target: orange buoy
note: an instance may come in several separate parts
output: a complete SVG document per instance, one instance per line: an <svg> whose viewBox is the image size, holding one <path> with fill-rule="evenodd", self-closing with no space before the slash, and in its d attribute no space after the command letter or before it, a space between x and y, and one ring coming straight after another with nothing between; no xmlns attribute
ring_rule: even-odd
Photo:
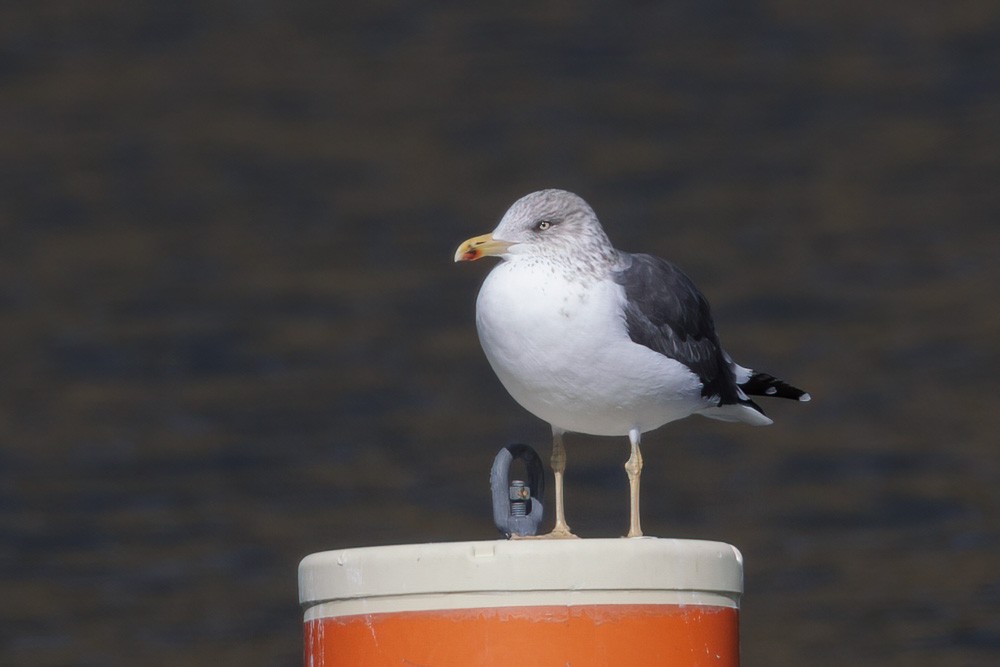
<svg viewBox="0 0 1000 667"><path fill-rule="evenodd" d="M524 540L405 545L351 549L311 554L299 567L299 597L305 611L305 664L309 667L361 667L389 665L452 667L519 665L563 667L695 665L739 666L739 599L742 592L742 559L735 547L719 542L647 538L630 539Z"/></svg>

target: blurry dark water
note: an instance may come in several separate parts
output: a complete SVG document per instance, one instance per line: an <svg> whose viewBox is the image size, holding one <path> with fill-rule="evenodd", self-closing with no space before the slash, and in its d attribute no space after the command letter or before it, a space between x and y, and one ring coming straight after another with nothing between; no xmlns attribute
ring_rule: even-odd
<svg viewBox="0 0 1000 667"><path fill-rule="evenodd" d="M548 455L548 428L514 404L490 372L474 334L474 300L487 263L457 266L450 260L459 241L490 230L514 198L542 186L572 189L591 201L616 246L668 256L688 270L710 298L725 345L738 361L780 375L812 392L813 403L765 405L777 424L764 430L690 418L647 436L643 520L650 535L726 540L747 559L742 646L746 665L989 665L1000 661L1000 519L997 384L1000 356L1000 225L1000 5L994 2L656 3L616 5L371 3L362 8L298 2L96 2L5 5L0 15L0 661L12 665L298 664L302 652L295 566L309 552L347 546L493 538L487 482L491 459L502 444L524 440ZM567 498L570 524L584 536L618 536L627 526L626 441L570 436Z"/></svg>

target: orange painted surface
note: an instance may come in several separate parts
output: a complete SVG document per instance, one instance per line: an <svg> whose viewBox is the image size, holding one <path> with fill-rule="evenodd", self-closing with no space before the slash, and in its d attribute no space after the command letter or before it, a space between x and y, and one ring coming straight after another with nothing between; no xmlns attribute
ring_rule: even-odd
<svg viewBox="0 0 1000 667"><path fill-rule="evenodd" d="M370 667L392 665L408 667L467 667L488 666L575 667L717 666L739 667L738 610L711 606L625 605L571 606L515 607L392 613L326 618L305 623L305 666L310 667Z"/></svg>

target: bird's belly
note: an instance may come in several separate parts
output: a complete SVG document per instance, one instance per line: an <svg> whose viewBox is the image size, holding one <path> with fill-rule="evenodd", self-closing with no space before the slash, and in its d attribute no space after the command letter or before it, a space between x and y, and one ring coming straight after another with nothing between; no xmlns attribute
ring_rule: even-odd
<svg viewBox="0 0 1000 667"><path fill-rule="evenodd" d="M625 435L633 428L647 431L705 407L698 380L684 365L630 340L620 310L622 296L620 287L610 281L592 283L586 290L576 284L555 282L550 276L510 275L501 264L487 277L477 302L477 325L484 352L502 384L519 404L540 418L564 430L599 435Z"/></svg>

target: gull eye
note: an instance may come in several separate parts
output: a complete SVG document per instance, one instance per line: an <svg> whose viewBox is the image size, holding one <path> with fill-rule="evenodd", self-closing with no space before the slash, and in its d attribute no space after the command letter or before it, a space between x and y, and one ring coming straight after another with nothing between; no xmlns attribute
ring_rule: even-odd
<svg viewBox="0 0 1000 667"><path fill-rule="evenodd" d="M547 220L542 220L537 223L535 227L537 231L544 231L548 229L552 226L551 222Z"/></svg>

